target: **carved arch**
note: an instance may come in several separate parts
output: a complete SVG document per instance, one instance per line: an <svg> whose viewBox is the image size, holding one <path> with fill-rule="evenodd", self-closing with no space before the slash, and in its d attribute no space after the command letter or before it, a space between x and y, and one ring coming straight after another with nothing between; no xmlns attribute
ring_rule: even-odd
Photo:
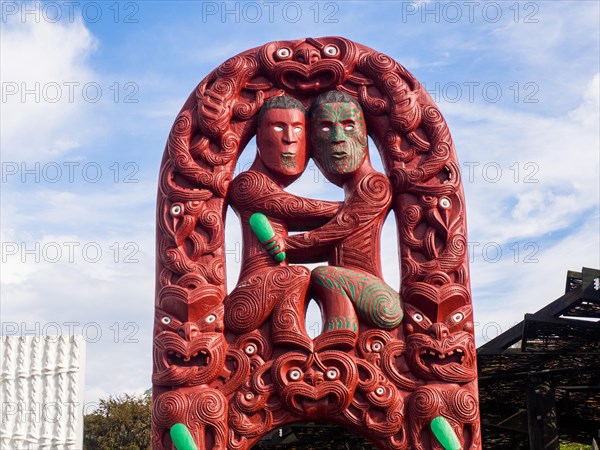
<svg viewBox="0 0 600 450"><path fill-rule="evenodd" d="M476 369L467 252L465 207L458 162L447 124L426 90L403 66L384 54L340 37L272 42L236 55L215 69L194 90L179 113L169 135L161 166L157 206L157 257L154 374L155 417L153 423L154 448L169 448L168 428L179 421L187 424L197 444L205 448L248 448L262 436L282 424L302 420L302 412L295 410L294 395L317 396L324 393L294 391L280 374L293 362L313 371L327 362L345 375L344 383L331 387L335 405L332 420L364 433L367 426L370 438L382 448L428 448L434 441L419 431L435 417L445 416L466 448L481 448L477 420L468 415L477 411ZM306 352L277 351L260 330L234 337L223 325L223 301L226 295L224 232L227 191L239 156L256 131L256 114L266 99L286 93L308 106L319 93L336 88L356 98L363 108L369 133L378 149L393 188L400 249L401 281L400 292L407 309L403 326L391 332L363 327L356 350L342 351L320 336ZM453 406L461 402L445 392L456 392L456 398L469 398L469 411ZM296 52L318 52L316 60L294 56Z"/></svg>

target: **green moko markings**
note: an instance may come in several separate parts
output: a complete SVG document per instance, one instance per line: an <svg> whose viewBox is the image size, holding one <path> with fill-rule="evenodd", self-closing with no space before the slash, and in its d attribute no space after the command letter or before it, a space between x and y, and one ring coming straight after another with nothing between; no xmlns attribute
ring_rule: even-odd
<svg viewBox="0 0 600 450"><path fill-rule="evenodd" d="M446 419L442 416L438 416L431 421L430 426L433 433L437 440L438 440L445 450L461 450L461 445L452 427Z"/></svg>
<svg viewBox="0 0 600 450"><path fill-rule="evenodd" d="M170 433L171 438L174 445L177 450L197 450L197 447L188 429L185 425L181 423L177 423L171 428Z"/></svg>
<svg viewBox="0 0 600 450"><path fill-rule="evenodd" d="M259 241L263 244L271 239L276 235L267 217L261 213L254 213L249 220L250 226L252 230L257 237ZM279 247L277 246L270 245L268 249L269 252L277 262L281 262L285 260L286 256L285 252L281 252L273 256L273 252L277 251Z"/></svg>

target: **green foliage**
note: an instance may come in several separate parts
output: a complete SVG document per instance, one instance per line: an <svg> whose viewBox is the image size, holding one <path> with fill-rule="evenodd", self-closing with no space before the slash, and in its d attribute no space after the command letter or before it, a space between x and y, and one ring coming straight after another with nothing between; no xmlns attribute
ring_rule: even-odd
<svg viewBox="0 0 600 450"><path fill-rule="evenodd" d="M560 442L560 450L591 450L591 445L587 445L578 443L566 442L562 440Z"/></svg>
<svg viewBox="0 0 600 450"><path fill-rule="evenodd" d="M125 394L114 398L101 399L99 406L93 413L85 415L84 422L84 450L111 450L115 449L126 450L134 450L151 449L151 397L147 395L138 396Z"/></svg>

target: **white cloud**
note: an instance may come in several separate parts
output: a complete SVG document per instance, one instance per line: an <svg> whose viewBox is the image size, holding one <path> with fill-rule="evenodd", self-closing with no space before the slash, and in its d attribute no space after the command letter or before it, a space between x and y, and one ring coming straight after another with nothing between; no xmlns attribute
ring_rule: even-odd
<svg viewBox="0 0 600 450"><path fill-rule="evenodd" d="M467 198L471 235L483 240L493 238L501 242L520 237L537 237L549 232L573 225L580 214L591 208L598 208L600 200L598 196L600 133L598 115L598 97L591 85L597 84L599 74L595 74L589 85L581 87L580 105L572 112L548 116L541 107L538 113L520 111L493 105L459 104L444 104L439 107L456 125L452 130L462 168Z"/></svg>
<svg viewBox="0 0 600 450"><path fill-rule="evenodd" d="M84 100L96 97L94 86L87 83L98 83L98 77L90 66L88 59L97 47L97 42L86 27L79 21L71 23L52 23L46 20L22 20L19 14L4 17L1 36L2 121L1 126L2 156L5 161L47 160L79 146L88 137L91 105ZM84 86L89 86L89 91L83 92Z"/></svg>

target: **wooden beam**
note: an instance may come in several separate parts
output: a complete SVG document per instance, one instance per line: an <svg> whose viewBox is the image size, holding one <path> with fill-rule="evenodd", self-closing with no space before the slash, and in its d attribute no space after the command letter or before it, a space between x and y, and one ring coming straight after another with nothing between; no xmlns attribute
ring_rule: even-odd
<svg viewBox="0 0 600 450"><path fill-rule="evenodd" d="M535 376L531 376L528 380L526 389L528 422L530 447L531 450L560 450L556 408L553 384L544 377Z"/></svg>

